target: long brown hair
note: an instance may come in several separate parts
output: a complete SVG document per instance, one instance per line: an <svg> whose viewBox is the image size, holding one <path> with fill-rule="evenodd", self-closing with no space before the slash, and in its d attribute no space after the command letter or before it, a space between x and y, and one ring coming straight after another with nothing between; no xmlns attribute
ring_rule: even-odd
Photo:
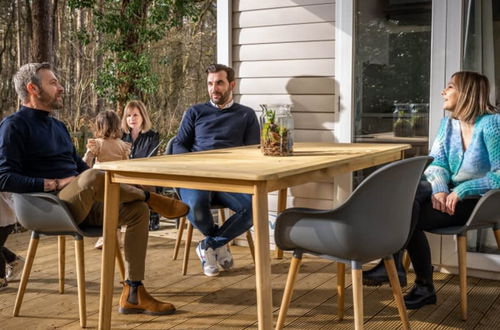
<svg viewBox="0 0 500 330"><path fill-rule="evenodd" d="M116 112L109 110L100 112L96 117L96 121L95 136L97 138L103 138L105 139L110 138L112 139L121 138L123 134L120 125L120 119Z"/></svg>
<svg viewBox="0 0 500 330"><path fill-rule="evenodd" d="M459 93L455 109L451 114L452 117L468 123L474 123L477 117L486 114L491 114L498 113L498 109L491 104L489 100L490 87L488 79L486 76L476 72L466 71L460 71L453 74L452 77Z"/></svg>

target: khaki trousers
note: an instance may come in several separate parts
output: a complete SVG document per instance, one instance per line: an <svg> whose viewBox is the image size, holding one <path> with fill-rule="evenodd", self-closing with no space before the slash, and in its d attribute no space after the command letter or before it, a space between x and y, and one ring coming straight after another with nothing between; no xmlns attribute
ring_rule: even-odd
<svg viewBox="0 0 500 330"><path fill-rule="evenodd" d="M147 205L144 201L145 195L143 191L135 187L128 185L120 185L120 195L119 226L125 225L126 229L124 243L124 249L126 272L126 279L133 281L139 281L144 280L146 251L148 241L149 209ZM90 169L83 172L75 179L58 193L58 197L65 203L72 214L76 222L92 225L103 225L104 184L105 176L104 172L94 169Z"/></svg>

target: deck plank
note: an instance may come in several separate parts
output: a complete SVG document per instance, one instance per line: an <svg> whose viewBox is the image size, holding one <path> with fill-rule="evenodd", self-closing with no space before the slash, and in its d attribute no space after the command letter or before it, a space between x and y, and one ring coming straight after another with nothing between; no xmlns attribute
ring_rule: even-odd
<svg viewBox="0 0 500 330"><path fill-rule="evenodd" d="M181 260L171 261L175 234L161 237L149 237L145 286L155 297L174 303L179 311L172 316L122 315L117 312L118 301L121 290L118 272L115 276L112 329L257 329L254 264L247 247L232 246L236 267L231 272L222 272L219 277L210 278L203 275L193 245L187 277L181 275ZM68 237L66 243L66 278L65 295L58 294L57 275L57 238L42 236L19 318L11 316L17 289L18 281L10 282L8 288L0 293L0 324L2 329L79 329L73 238ZM346 272L345 318L340 323L337 318L336 287L336 264L332 262L305 255L299 274L286 322L286 329L353 329L351 280L350 271ZM469 317L466 323L460 320L458 276L436 273L434 277L439 303L409 312L411 329L495 329L500 323L500 282L468 277ZM365 329L399 329L401 325L390 287L386 285L379 287L364 287ZM94 239L86 239L85 247L88 328L96 328L98 321L98 311L101 251L93 249ZM274 322L278 314L291 256L286 254L283 260L272 259L272 273ZM6 246L25 256L30 235L26 232L10 235ZM413 283L414 273L409 273L409 284ZM402 291L411 289L410 285Z"/></svg>

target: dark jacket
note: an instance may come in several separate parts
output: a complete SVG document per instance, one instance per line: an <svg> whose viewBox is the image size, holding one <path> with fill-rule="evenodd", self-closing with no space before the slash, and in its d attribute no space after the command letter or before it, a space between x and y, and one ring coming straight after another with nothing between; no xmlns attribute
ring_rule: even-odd
<svg viewBox="0 0 500 330"><path fill-rule="evenodd" d="M136 140L132 142L131 134L124 134L122 138L123 141L128 142L132 144L130 158L142 158L154 156L158 154L159 145L160 141L160 137L159 133L150 130L144 133L140 133Z"/></svg>

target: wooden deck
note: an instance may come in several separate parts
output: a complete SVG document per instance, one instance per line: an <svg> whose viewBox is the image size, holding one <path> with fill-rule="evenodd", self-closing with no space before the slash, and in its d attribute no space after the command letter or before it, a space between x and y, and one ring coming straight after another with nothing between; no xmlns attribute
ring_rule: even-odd
<svg viewBox="0 0 500 330"><path fill-rule="evenodd" d="M174 303L178 310L175 315L158 317L143 315L120 315L115 306L112 321L112 329L256 329L255 280L252 258L247 248L232 246L236 268L217 277L210 278L203 275L193 248L187 276L181 276L181 260L172 261L173 236L167 233L167 237L150 237L145 285L155 297ZM62 295L58 293L57 276L57 238L45 237L41 240L19 317L13 318L12 313L18 282L10 282L8 288L0 293L0 329L79 329L73 238L67 238L66 267L66 292ZM469 319L466 323L460 320L458 285L457 276L436 273L435 277L438 294L438 304L410 312L411 329L500 329L500 282L469 277ZM351 290L346 289L346 318L341 323L336 319L335 263L311 257L305 257L300 273L287 319L286 329L353 329ZM400 329L400 322L389 286L377 288L364 288L365 329ZM85 242L88 328L97 328L100 269L100 251L93 249L93 239ZM289 265L289 255L285 259L272 261L274 315L276 319ZM6 246L25 256L29 238L29 233L11 234ZM116 307L121 289L117 274L114 303ZM346 285L350 285L350 272L346 277ZM410 284L414 278L410 273Z"/></svg>

